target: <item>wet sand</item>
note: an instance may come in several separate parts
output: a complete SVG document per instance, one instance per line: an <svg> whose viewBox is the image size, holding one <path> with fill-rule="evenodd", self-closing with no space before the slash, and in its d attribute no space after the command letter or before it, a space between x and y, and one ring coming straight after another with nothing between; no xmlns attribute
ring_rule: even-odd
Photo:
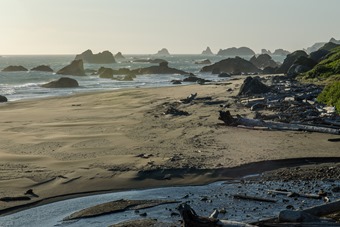
<svg viewBox="0 0 340 227"><path fill-rule="evenodd" d="M1 118L0 131L0 198L9 197L28 196L31 200L8 202L0 201L0 214L12 207L23 205L53 197L57 200L65 197L58 197L65 195L76 196L82 193L156 187L172 185L187 185L202 184L232 177L228 172L229 168L238 167L249 163L273 160L327 157L340 157L338 144L326 140L339 136L326 134L282 131L258 131L224 126L218 119L218 111L222 109L221 105L227 104L231 113L252 117L253 113L236 105L231 97L237 94L238 88L242 83L242 78L227 83L146 89L139 88L100 93L94 93L38 100L14 102L0 105ZM164 114L171 104L178 109L189 112L189 116L173 116ZM178 101L197 91L199 99L190 104L179 104ZM35 196L23 194L30 189L34 191ZM275 161L271 168L275 168ZM50 202L54 200L44 200Z"/></svg>

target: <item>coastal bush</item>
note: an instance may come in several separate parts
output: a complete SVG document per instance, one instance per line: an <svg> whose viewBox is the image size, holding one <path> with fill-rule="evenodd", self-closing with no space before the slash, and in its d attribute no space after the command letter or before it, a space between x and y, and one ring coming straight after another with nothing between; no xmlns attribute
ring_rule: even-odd
<svg viewBox="0 0 340 227"><path fill-rule="evenodd" d="M322 92L321 92L317 98L317 101L331 106L335 106L336 109L339 114L340 112L340 81L338 81L326 86Z"/></svg>

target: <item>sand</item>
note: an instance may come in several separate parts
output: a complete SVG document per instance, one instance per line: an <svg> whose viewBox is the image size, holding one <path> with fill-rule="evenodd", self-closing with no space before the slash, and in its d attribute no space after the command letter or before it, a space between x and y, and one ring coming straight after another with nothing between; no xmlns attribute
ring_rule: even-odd
<svg viewBox="0 0 340 227"><path fill-rule="evenodd" d="M0 213L9 208L42 200L51 202L45 198L67 198L58 196L92 192L99 192L176 185L201 184L224 179L231 176L221 174L212 174L214 169L227 169L249 163L271 160L294 159L312 157L340 157L338 144L326 140L339 136L326 134L282 131L262 131L228 127L218 120L219 110L223 109L217 101L230 104L229 110L234 114L252 117L253 113L236 105L231 97L237 94L238 88L242 83L242 78L225 83L158 88L139 88L44 99L12 102L0 105L1 120L0 129L0 198L22 196L30 188L38 197L29 195L30 201L0 202ZM170 104L176 105L178 109L189 112L190 116L173 116L164 114ZM197 91L199 99L191 104L178 104L178 101ZM206 98L211 96L212 100ZM169 169L174 171L168 173Z"/></svg>

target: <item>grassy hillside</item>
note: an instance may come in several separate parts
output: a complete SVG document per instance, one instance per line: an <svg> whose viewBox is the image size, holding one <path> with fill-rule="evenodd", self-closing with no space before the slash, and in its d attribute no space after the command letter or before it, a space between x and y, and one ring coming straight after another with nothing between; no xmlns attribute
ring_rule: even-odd
<svg viewBox="0 0 340 227"><path fill-rule="evenodd" d="M319 63L311 70L299 76L300 79L305 80L316 82L324 82L328 83L328 82L340 80L340 47L335 47L337 48L332 49L330 53L328 54L324 60Z"/></svg>
<svg viewBox="0 0 340 227"><path fill-rule="evenodd" d="M331 106L335 106L336 109L339 114L340 112L340 81L336 81L338 82L334 82L326 86L322 92L321 92L317 98L317 101L328 105Z"/></svg>

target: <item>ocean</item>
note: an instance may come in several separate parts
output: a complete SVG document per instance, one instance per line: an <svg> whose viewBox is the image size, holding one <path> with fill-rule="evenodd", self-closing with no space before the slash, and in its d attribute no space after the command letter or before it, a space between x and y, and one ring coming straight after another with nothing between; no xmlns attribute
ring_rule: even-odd
<svg viewBox="0 0 340 227"><path fill-rule="evenodd" d="M1 70L10 65L21 65L28 69L41 65L49 65L55 72L67 65L75 58L75 55L9 55L0 57L0 95L6 96L9 102L18 100L44 98L48 97L65 96L79 93L99 91L107 91L126 88L147 87L180 86L181 85L172 85L171 80L178 79L182 79L186 76L180 75L140 75L132 81L119 81L108 79L99 78L98 75L93 75L89 74L83 77L75 76L67 76L77 80L80 86L77 88L43 88L39 85L58 79L62 76L55 73L31 71L25 72L2 72ZM214 63L228 57L222 56L183 55L173 55L161 58L169 62L169 67L180 69L194 74L202 78L214 81L226 80L209 73L200 73L199 71L205 65L195 64L196 61L207 59ZM126 59L122 62L118 62L113 64L84 64L85 69L97 70L102 66L115 69L124 68L128 68L132 69L146 67L156 64L140 62L132 62L136 59L153 59L160 58L152 55L125 55Z"/></svg>

